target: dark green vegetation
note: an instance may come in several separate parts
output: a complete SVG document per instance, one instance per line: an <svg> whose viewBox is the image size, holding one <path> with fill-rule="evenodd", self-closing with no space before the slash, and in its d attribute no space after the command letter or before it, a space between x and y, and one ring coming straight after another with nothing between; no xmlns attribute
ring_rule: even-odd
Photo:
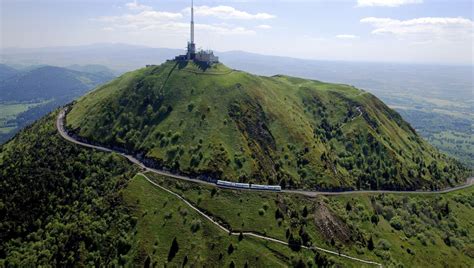
<svg viewBox="0 0 474 268"><path fill-rule="evenodd" d="M121 158L115 155L95 152L72 145L64 140L58 135L54 124L57 113L53 113L22 131L12 140L0 148L0 266L28 267L49 265L60 266L84 265L89 266L106 266L123 262L121 256L129 251L131 244L129 233L135 221L130 215L119 194L119 190L123 188L134 172L133 168Z"/></svg>
<svg viewBox="0 0 474 268"><path fill-rule="evenodd" d="M233 71L222 65L217 65L204 72L193 64L177 66L175 62L169 62L160 66L141 69L127 74L83 97L75 103L67 118L68 127L81 136L104 145L122 147L137 153L143 153L161 166L192 175L205 175L228 180L279 184L287 187L337 189L436 189L463 182L468 172L457 162L441 154L418 136L399 114L390 109L374 96L350 86L326 83L284 76L260 77L237 71Z"/></svg>
<svg viewBox="0 0 474 268"><path fill-rule="evenodd" d="M33 67L28 70L16 70L5 65L0 65L0 144L12 137L16 132L60 106L61 106L84 94L89 90L103 83L112 79L114 75L104 69L96 66L74 66L75 68L83 70L83 72L62 68L49 66Z"/></svg>
<svg viewBox="0 0 474 268"><path fill-rule="evenodd" d="M235 231L252 231L283 240L309 245L315 245L341 252L363 259L373 260L388 266L422 267L471 267L474 262L474 224L471 220L474 216L474 187L457 192L442 195L362 194L348 196L320 197L312 198L295 195L228 190L194 184L151 174L147 174L155 181L176 192L201 209ZM351 262L355 267L362 264ZM297 248L293 248L297 251L304 251Z"/></svg>

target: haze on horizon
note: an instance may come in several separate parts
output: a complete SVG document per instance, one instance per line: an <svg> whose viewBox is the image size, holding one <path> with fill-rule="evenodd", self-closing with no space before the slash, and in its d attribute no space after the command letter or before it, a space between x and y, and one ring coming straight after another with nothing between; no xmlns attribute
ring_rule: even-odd
<svg viewBox="0 0 474 268"><path fill-rule="evenodd" d="M329 60L458 64L474 64L473 43L474 38L473 3L468 0L442 1L418 0L383 0L311 1L202 0L196 0L196 42L199 47L221 51L240 50L262 54L321 60ZM98 43L120 43L156 47L184 49L189 35L189 0L106 0L100 1L82 0L3 0L0 4L1 22L0 48L19 47L28 48L83 45Z"/></svg>

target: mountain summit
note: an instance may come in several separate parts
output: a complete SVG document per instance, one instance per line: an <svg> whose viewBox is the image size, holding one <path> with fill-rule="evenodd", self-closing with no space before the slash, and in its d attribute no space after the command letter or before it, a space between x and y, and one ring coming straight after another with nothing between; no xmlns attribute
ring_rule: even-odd
<svg viewBox="0 0 474 268"><path fill-rule="evenodd" d="M151 160L155 165L185 174L197 176L209 176L220 179L258 183L278 184L288 188L336 189L433 189L453 185L463 180L466 171L460 164L441 154L421 138L402 118L373 95L350 86L284 76L264 77L230 69L222 64L201 65L191 62L169 61L159 66L152 66L128 73L88 94L75 102L67 116L67 127L77 135L92 142L126 150Z"/></svg>

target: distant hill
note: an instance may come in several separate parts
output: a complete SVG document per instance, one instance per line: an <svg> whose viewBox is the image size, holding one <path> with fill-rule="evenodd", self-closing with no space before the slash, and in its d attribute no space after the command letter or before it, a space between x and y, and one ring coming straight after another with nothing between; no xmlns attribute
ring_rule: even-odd
<svg viewBox="0 0 474 268"><path fill-rule="evenodd" d="M113 78L113 76L108 74L97 74L80 72L58 67L48 66L35 69L25 72L18 73L0 82L0 102L13 101L20 102L46 100L64 98L73 98L82 95L88 90Z"/></svg>
<svg viewBox="0 0 474 268"><path fill-rule="evenodd" d="M66 66L67 69L73 70L86 73L98 74L115 77L117 73L107 67L102 65L93 64L87 65L83 65L73 64L75 65Z"/></svg>
<svg viewBox="0 0 474 268"><path fill-rule="evenodd" d="M140 68L148 64L159 64L184 52L179 49L155 48L122 44L92 44L94 45L63 47L41 48L35 49L4 49L0 54L4 62L30 65L35 64L44 64L67 67L74 64L81 65L103 65L122 73L123 72Z"/></svg>
<svg viewBox="0 0 474 268"><path fill-rule="evenodd" d="M57 108L84 94L91 89L110 80L116 76L109 69L98 66L75 66L89 71L85 72L77 71L59 67L47 66L34 66L24 68L23 71L18 71L4 80L0 80L0 113L11 106L18 105L32 105L30 108L23 112L8 117L0 116L0 131L0 144L12 137L17 131ZM4 68L4 70L9 70L9 68Z"/></svg>
<svg viewBox="0 0 474 268"><path fill-rule="evenodd" d="M0 81L4 80L15 75L15 74L19 73L19 71L6 65L2 64L0 64Z"/></svg>
<svg viewBox="0 0 474 268"><path fill-rule="evenodd" d="M182 173L230 180L282 185L286 187L336 189L407 189L438 188L464 181L464 168L456 162L440 153L423 140L401 116L371 94L346 85L332 84L286 76L262 77L230 69L221 64L205 70L194 64L184 65L168 62L163 65L141 69L127 74L79 99L67 117L69 127L79 135L92 141L112 146L121 147L151 159L158 165Z"/></svg>

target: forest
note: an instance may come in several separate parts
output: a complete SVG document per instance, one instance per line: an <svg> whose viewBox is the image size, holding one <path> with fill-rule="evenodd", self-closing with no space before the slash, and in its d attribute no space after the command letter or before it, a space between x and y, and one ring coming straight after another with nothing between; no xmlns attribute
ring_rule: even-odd
<svg viewBox="0 0 474 268"><path fill-rule="evenodd" d="M56 111L23 130L10 142L0 147L0 213L2 220L0 224L0 266L39 266L43 265L64 266L82 265L89 266L107 266L120 264L121 256L127 253L131 247L128 232L136 221L130 214L119 193L127 184L128 179L134 174L135 168L117 155L102 153L78 147L63 140L57 133L55 125Z"/></svg>

